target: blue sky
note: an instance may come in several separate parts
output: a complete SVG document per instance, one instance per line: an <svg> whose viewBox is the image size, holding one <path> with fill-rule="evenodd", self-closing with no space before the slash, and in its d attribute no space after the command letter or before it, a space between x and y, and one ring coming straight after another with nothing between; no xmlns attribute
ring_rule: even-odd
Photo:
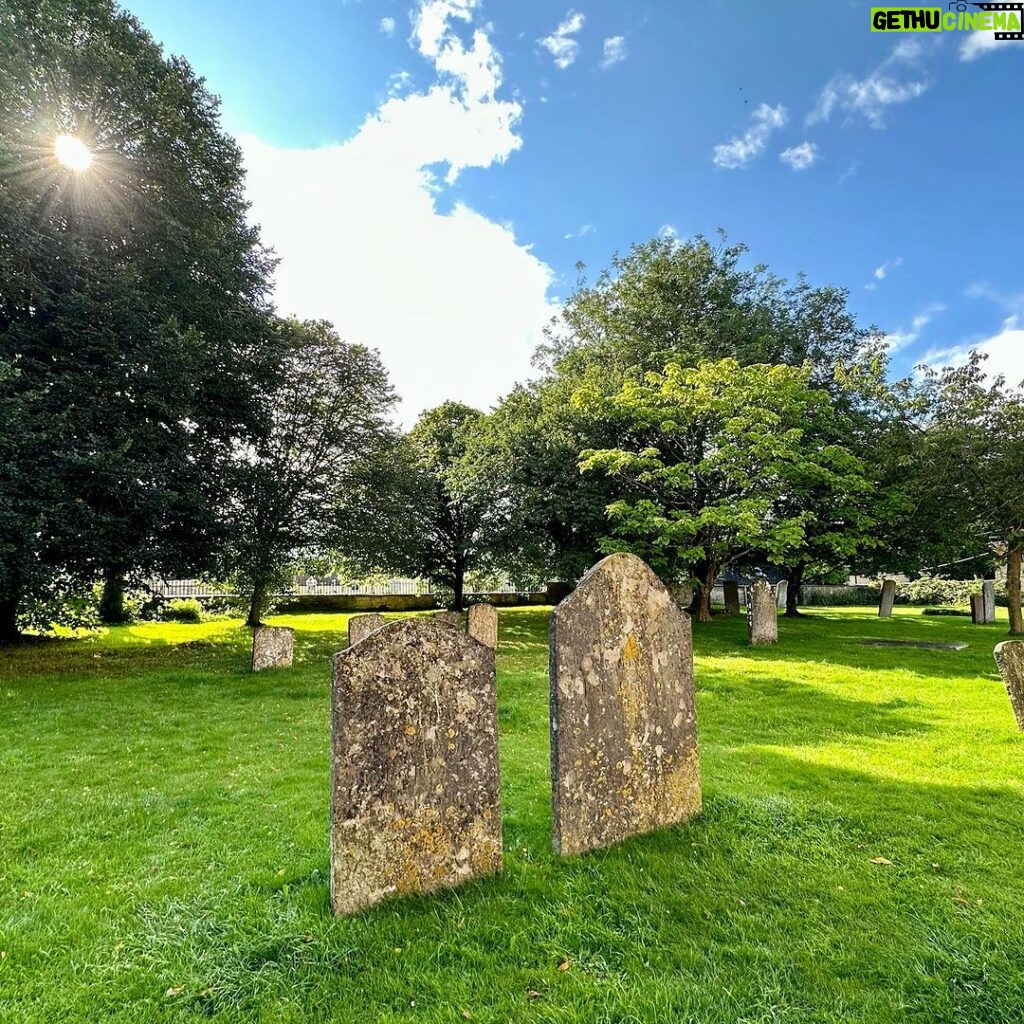
<svg viewBox="0 0 1024 1024"><path fill-rule="evenodd" d="M666 230L682 236L724 228L778 275L847 286L857 316L889 333L897 371L921 362L956 361L975 345L1016 382L1024 377L1024 275L1020 258L1022 231L1010 214L1024 178L1023 44L995 41L991 33L887 34L870 32L870 3L812 0L627 3L623 0L582 0L575 7L536 0L294 0L288 6L264 0L136 0L128 6L169 51L185 55L223 101L224 122L245 150L254 217L281 258L276 293L281 312L332 318L345 338L379 347L403 400L403 419L451 396L485 408L530 371L529 358L544 325L573 286L580 259L593 277L616 251Z"/></svg>

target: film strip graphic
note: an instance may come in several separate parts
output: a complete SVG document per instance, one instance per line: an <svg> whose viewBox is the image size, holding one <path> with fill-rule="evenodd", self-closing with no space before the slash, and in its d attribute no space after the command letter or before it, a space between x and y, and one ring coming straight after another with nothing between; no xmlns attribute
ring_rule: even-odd
<svg viewBox="0 0 1024 1024"><path fill-rule="evenodd" d="M1023 29L1024 27L1024 2L1004 3L973 3L969 5L986 12L1000 12L1013 11L1018 13ZM997 31L993 34L996 40L1024 40L1024 31ZM958 9L960 5L956 4Z"/></svg>

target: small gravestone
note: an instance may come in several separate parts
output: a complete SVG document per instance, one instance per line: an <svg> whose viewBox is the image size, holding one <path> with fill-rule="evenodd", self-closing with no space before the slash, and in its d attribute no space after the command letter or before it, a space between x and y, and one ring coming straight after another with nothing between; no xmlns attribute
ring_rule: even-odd
<svg viewBox="0 0 1024 1024"><path fill-rule="evenodd" d="M739 587L738 583L734 581L727 581L723 583L723 593L726 614L735 615L740 614L741 609Z"/></svg>
<svg viewBox="0 0 1024 1024"><path fill-rule="evenodd" d="M778 640L778 627L776 597L770 585L764 581L758 581L748 589L747 600L748 637L750 644L756 646L777 644Z"/></svg>
<svg viewBox="0 0 1024 1024"><path fill-rule="evenodd" d="M266 669L291 667L293 663L294 639L294 632L291 628L260 626L254 630L253 637L251 670L255 673Z"/></svg>
<svg viewBox="0 0 1024 1024"><path fill-rule="evenodd" d="M451 611L442 611L436 613L432 616L435 620L446 625L453 626L461 630L464 625L464 620L461 612Z"/></svg>
<svg viewBox="0 0 1024 1024"><path fill-rule="evenodd" d="M974 594L970 596L970 604L972 623L976 625L982 625L986 624L985 619L984 598L982 594Z"/></svg>
<svg viewBox="0 0 1024 1024"><path fill-rule="evenodd" d="M492 649L497 649L498 639L498 613L496 608L489 604L480 604L471 606L468 612L468 634Z"/></svg>
<svg viewBox="0 0 1024 1024"><path fill-rule="evenodd" d="M996 604L995 585L994 581L983 581L982 591L984 624L993 624L996 620Z"/></svg>
<svg viewBox="0 0 1024 1024"><path fill-rule="evenodd" d="M997 645L994 650L995 660L1009 696L1012 708L1020 731L1024 732L1024 641L1006 641Z"/></svg>
<svg viewBox="0 0 1024 1024"><path fill-rule="evenodd" d="M702 807L694 696L690 621L652 570L633 554L614 554L596 565L573 593L552 612L550 636L551 744L555 851L563 855L578 854L695 817Z"/></svg>
<svg viewBox="0 0 1024 1024"><path fill-rule="evenodd" d="M367 614L350 617L348 624L348 641L350 647L360 642L372 633L386 625L387 621L382 614Z"/></svg>
<svg viewBox="0 0 1024 1024"><path fill-rule="evenodd" d="M882 618L890 618L892 615L896 594L896 581L889 579L883 580L878 616Z"/></svg>
<svg viewBox="0 0 1024 1024"><path fill-rule="evenodd" d="M969 645L965 643L955 643L877 639L861 641L862 645L875 648L901 649L913 649L943 651L960 651L968 649Z"/></svg>
<svg viewBox="0 0 1024 1024"><path fill-rule="evenodd" d="M778 609L785 609L787 605L788 589L788 582L784 581L777 584L776 597L776 604Z"/></svg>
<svg viewBox="0 0 1024 1024"><path fill-rule="evenodd" d="M502 863L500 791L498 763L494 650L433 617L395 621L334 657L332 689L331 902L335 914L353 914L393 895L430 892L500 871Z"/></svg>

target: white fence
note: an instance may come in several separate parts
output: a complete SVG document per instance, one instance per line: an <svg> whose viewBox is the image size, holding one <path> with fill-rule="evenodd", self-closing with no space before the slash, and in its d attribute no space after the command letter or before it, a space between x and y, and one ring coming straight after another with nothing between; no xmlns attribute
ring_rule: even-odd
<svg viewBox="0 0 1024 1024"><path fill-rule="evenodd" d="M283 593L289 596L379 596L398 595L421 596L434 594L434 590L428 581L413 579L394 579L380 583L354 582L342 582L335 578L319 579L300 577ZM169 599L190 598L206 598L235 596L234 591L216 586L198 579L166 580L153 579L147 583L154 595ZM479 592L511 594L531 592L531 588L519 587L509 580L502 584Z"/></svg>

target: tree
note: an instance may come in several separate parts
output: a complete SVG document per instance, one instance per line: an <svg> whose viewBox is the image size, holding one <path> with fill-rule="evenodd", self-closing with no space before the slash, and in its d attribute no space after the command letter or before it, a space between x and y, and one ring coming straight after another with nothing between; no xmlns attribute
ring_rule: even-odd
<svg viewBox="0 0 1024 1024"><path fill-rule="evenodd" d="M826 431L812 429L833 415L830 396L810 383L811 368L756 365L743 367L733 358L689 368L670 363L662 374L649 373L643 383L628 382L612 399L582 389L575 400L582 404L597 403L622 419L638 440L629 447L581 452L582 470L599 471L627 480L633 492L608 506L613 532L604 542L605 550L629 550L646 557L665 578L680 578L688 569L698 587L700 621L711 621L711 590L722 569L759 551L779 563L804 543L811 512L787 502L796 487L812 485L836 491L852 491L863 487L863 466L844 446L823 442Z"/></svg>
<svg viewBox="0 0 1024 1024"><path fill-rule="evenodd" d="M655 239L618 256L592 286L581 280L537 354L546 376L515 391L490 416L489 436L492 490L501 494L515 525L506 538L520 544L520 555L542 569L575 580L593 564L607 530L605 509L619 498L626 481L619 477L578 473L579 451L617 448L635 438L619 436L623 426L602 403L573 404L572 395L581 388L611 398L629 381L642 382L647 371L662 372L668 362L686 366L728 357L742 365L767 364L810 365L810 382L829 391L837 408L850 399L835 377L838 363L850 372L877 357L879 331L860 327L847 308L847 294L843 289L811 286L802 276L792 285L770 274L764 266L743 267L746 247L697 237L691 240Z"/></svg>
<svg viewBox="0 0 1024 1024"><path fill-rule="evenodd" d="M107 582L104 605L109 618L119 618L124 579L158 570L185 571L209 565L216 543L217 482L232 450L255 430L259 396L277 364L265 295L271 262L246 218L241 155L218 124L218 105L182 59L167 59L137 21L106 0L14 0L0 11L0 358L18 371L5 386L47 441L45 453L26 438L10 454L20 482L37 475L14 505L26 518L5 524L6 565L0 602L6 616L41 579L43 566L90 584L99 576ZM70 134L92 152L88 169L67 167L55 156L55 139Z"/></svg>
<svg viewBox="0 0 1024 1024"><path fill-rule="evenodd" d="M348 537L366 526L361 504L365 464L396 442L388 419L395 397L378 354L362 346L344 343L325 321L282 321L277 328L284 355L275 386L265 397L268 430L238 453L232 475L233 484L227 512L229 539L225 551L226 572L248 598L247 625L258 626L273 589L285 585L303 558L331 552L346 552Z"/></svg>
<svg viewBox="0 0 1024 1024"><path fill-rule="evenodd" d="M923 459L933 480L941 487L944 502L966 514L974 544L993 551L1005 559L1010 627L1011 635L1024 635L1021 602L1021 570L1024 553L1024 391L1007 388L1004 377L987 377L982 353L973 352L965 365L937 370L925 368L921 394L924 419L920 426Z"/></svg>
<svg viewBox="0 0 1024 1024"><path fill-rule="evenodd" d="M416 577L423 577L452 594L451 605L456 611L463 608L467 574L494 568L501 545L502 526L499 500L488 489L485 475L474 471L469 454L473 434L485 420L482 412L452 400L425 412L406 437L403 461L395 459L395 474L388 489L394 506L404 523L385 557L389 568Z"/></svg>

